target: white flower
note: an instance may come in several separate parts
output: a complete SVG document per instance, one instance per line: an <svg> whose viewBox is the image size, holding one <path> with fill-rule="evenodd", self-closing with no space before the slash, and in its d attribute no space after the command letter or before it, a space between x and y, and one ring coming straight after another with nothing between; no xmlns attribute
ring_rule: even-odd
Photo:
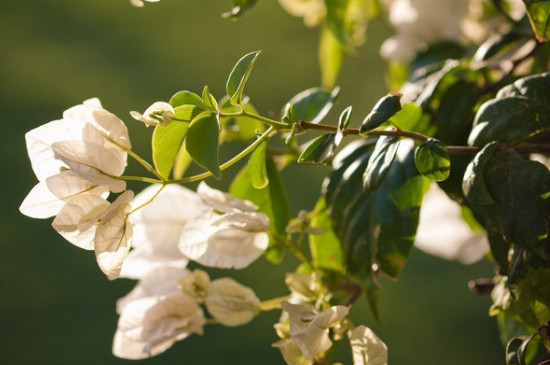
<svg viewBox="0 0 550 365"><path fill-rule="evenodd" d="M131 292L117 301L117 312L119 315L123 313L125 307L131 302L140 299L149 297L168 296L180 293L180 282L183 278L191 276L188 270L179 268L169 267L161 268L151 271L141 279Z"/></svg>
<svg viewBox="0 0 550 365"><path fill-rule="evenodd" d="M142 1L153 2L157 2L160 0L130 0L131 4L136 7L142 7L144 6L144 2Z"/></svg>
<svg viewBox="0 0 550 365"><path fill-rule="evenodd" d="M178 250L178 243L183 230L187 222L200 216L212 209L205 205L196 193L182 186L173 184L165 186L152 202L132 214L132 219L134 223L134 236L133 249L126 259L122 268L121 277L140 279L150 271L160 267L172 267L185 268L189 260ZM159 190L160 186L150 186L135 196L133 205L137 207L149 201Z"/></svg>
<svg viewBox="0 0 550 365"><path fill-rule="evenodd" d="M420 219L415 242L416 247L430 254L450 260L457 260L465 264L477 262L489 252L489 245L487 240L485 234L474 232L463 219L460 206L458 203L452 201L436 184L432 185L424 197L420 215Z"/></svg>
<svg viewBox="0 0 550 365"><path fill-rule="evenodd" d="M195 269L192 273L181 278L179 282L182 292L187 295L196 299L197 301L202 303L207 296L211 281L209 275L204 271L199 269Z"/></svg>
<svg viewBox="0 0 550 365"><path fill-rule="evenodd" d="M199 217L188 222L181 234L178 246L181 252L188 258L206 266L222 268L244 268L261 256L267 247L269 239L267 232L269 225L269 218L261 213L253 212L258 208L252 203L235 198L230 195L210 188L202 182L197 191L205 203L212 207L211 211L206 213Z"/></svg>
<svg viewBox="0 0 550 365"><path fill-rule="evenodd" d="M171 295L146 297L131 301L124 306L118 322L118 327L114 337L113 346L113 354L118 357L129 359L141 359L157 355L167 350L177 341L184 339L194 333L202 335L203 327L206 322L202 311L195 300L181 293Z"/></svg>
<svg viewBox="0 0 550 365"><path fill-rule="evenodd" d="M119 193L125 189L125 182L103 174L120 175L125 168L127 155L125 149L131 148L126 127L120 119L102 108L98 99L91 99L67 110L63 114L63 119L50 122L28 132L25 137L28 152L33 170L39 181L22 203L20 210L23 214L37 218L46 218L56 215L69 199L83 193L92 193L106 198L109 190Z"/></svg>
<svg viewBox="0 0 550 365"><path fill-rule="evenodd" d="M101 219L94 237L94 248L98 264L101 270L106 274L109 279L114 279L119 276L123 262L127 255L130 249L133 235L132 224L128 215L131 209L130 203L134 196L132 191L127 190L116 199L107 209Z"/></svg>
<svg viewBox="0 0 550 365"><path fill-rule="evenodd" d="M325 352L332 346L332 342L329 337L329 327L333 326L344 319L349 312L348 308L344 306L334 306L319 313L310 304L292 304L284 301L281 308L289 314L290 324L290 337L300 349L303 355L307 360Z"/></svg>
<svg viewBox="0 0 550 365"><path fill-rule="evenodd" d="M300 349L296 343L290 339L283 339L278 341L271 346L275 347L280 349L283 358L288 365L307 365L311 364L311 361L304 358Z"/></svg>
<svg viewBox="0 0 550 365"><path fill-rule="evenodd" d="M387 365L388 361L387 347L376 335L372 330L363 325L357 327L349 333L349 338L352 350L353 358L353 365Z"/></svg>
<svg viewBox="0 0 550 365"><path fill-rule="evenodd" d="M165 126L169 124L172 120L175 114L174 109L169 103L163 102L154 102L151 106L147 108L143 114L135 111L131 111L130 113L133 118L139 121L142 121L147 126L152 126L161 125Z"/></svg>
<svg viewBox="0 0 550 365"><path fill-rule="evenodd" d="M231 278L222 278L214 280L210 283L205 301L208 311L217 321L226 326L239 326L247 323L260 313L260 301L255 294L253 290L240 284Z"/></svg>

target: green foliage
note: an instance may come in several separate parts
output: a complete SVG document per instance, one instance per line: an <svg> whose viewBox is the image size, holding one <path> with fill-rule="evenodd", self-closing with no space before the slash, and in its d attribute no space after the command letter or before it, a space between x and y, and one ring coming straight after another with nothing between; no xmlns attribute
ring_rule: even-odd
<svg viewBox="0 0 550 365"><path fill-rule="evenodd" d="M546 0L522 0L525 4L527 9L527 13L532 26L534 32L538 40L542 42L550 40L550 1Z"/></svg>
<svg viewBox="0 0 550 365"><path fill-rule="evenodd" d="M219 101L220 113L230 114L234 115L229 117L220 116L220 122L222 129L220 139L225 142L235 141L246 142L254 138L265 130L264 124L257 120L247 116L239 116L238 114L241 108L247 113L257 115L258 113L256 109L249 100L249 97L243 97L241 101L241 105L237 106L231 105L229 101L229 97L227 95Z"/></svg>
<svg viewBox="0 0 550 365"><path fill-rule="evenodd" d="M385 179L376 190L365 193L362 187L362 179L375 147L372 140L368 139L363 142L342 150L336 161L334 170L325 183L325 197L335 233L341 243L344 253L346 266L351 274L361 279L371 296L370 305L377 318L379 293L376 275L383 273L393 278L398 277L411 251L417 227L421 202L428 185L427 180L418 174L414 165L414 148L409 144L402 144L395 160L389 169ZM375 263L376 270L372 271Z"/></svg>
<svg viewBox="0 0 550 365"><path fill-rule="evenodd" d="M362 135L378 127L387 121L402 109L400 100L403 94L395 93L390 93L379 100L373 108L372 110L366 117L362 123L359 130Z"/></svg>
<svg viewBox="0 0 550 365"><path fill-rule="evenodd" d="M202 110L207 110L208 107L200 96L192 92L185 90L178 92L172 96L169 102L174 108L185 105L193 105Z"/></svg>
<svg viewBox="0 0 550 365"><path fill-rule="evenodd" d="M364 190L368 193L377 189L383 182L390 169L396 155L399 144L399 138L390 136L381 136L378 140L372 154L369 159L363 178L363 184Z"/></svg>
<svg viewBox="0 0 550 365"><path fill-rule="evenodd" d="M550 73L544 73L523 78L510 85L501 89L494 98L484 103L477 112L474 123L474 127L468 140L469 145L482 146L492 141L498 141L514 145L532 138L550 129Z"/></svg>
<svg viewBox="0 0 550 365"><path fill-rule="evenodd" d="M226 87L227 94L232 105L242 105L242 94L246 83L251 72L257 57L260 53L260 51L256 51L248 54L239 59L232 70L227 80Z"/></svg>
<svg viewBox="0 0 550 365"><path fill-rule="evenodd" d="M290 106L290 120L295 122L304 121L314 123L318 123L328 114L339 94L339 88L335 86L332 90L328 90L319 88L311 88L303 91L291 98L291 99L288 103Z"/></svg>
<svg viewBox="0 0 550 365"><path fill-rule="evenodd" d="M442 181L448 179L450 172L450 158L445 146L441 141L431 138L419 145L415 151L415 164L419 172L424 176L433 181Z"/></svg>
<svg viewBox="0 0 550 365"><path fill-rule="evenodd" d="M326 165L328 161L334 154L335 150L337 146L335 141L336 133L328 133L320 136L313 140L300 155L298 158L298 163L312 163Z"/></svg>
<svg viewBox="0 0 550 365"><path fill-rule="evenodd" d="M166 126L156 126L152 137L152 147L153 159L156 169L163 178L168 178L174 164L177 154L180 149L190 124L183 122L173 122Z"/></svg>
<svg viewBox="0 0 550 365"><path fill-rule="evenodd" d="M319 61L321 72L322 86L327 89L334 87L340 71L343 60L344 52L341 44L338 40L328 28L324 27L321 32L319 48Z"/></svg>
<svg viewBox="0 0 550 365"><path fill-rule="evenodd" d="M323 229L323 234L309 234L309 245L313 263L315 267L322 269L344 273L345 271L344 260L341 246L339 245L339 241L333 230L331 221L326 207L326 203L321 196L315 207L314 211L317 212L311 220L311 226Z"/></svg>
<svg viewBox="0 0 550 365"><path fill-rule="evenodd" d="M259 189L265 188L269 182L267 174L266 161L266 154L267 142L264 141L259 145L251 155L248 162L248 170L250 178L251 183L254 188Z"/></svg>
<svg viewBox="0 0 550 365"><path fill-rule="evenodd" d="M219 146L220 124L216 114L209 112L203 112L193 119L189 127L186 140L186 148L189 154L193 159L197 163L211 172L214 177L221 178L221 171L219 167Z"/></svg>

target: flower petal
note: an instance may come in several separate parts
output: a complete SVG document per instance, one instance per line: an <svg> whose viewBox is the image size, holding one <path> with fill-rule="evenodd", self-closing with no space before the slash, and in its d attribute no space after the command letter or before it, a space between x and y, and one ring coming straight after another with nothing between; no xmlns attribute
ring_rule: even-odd
<svg viewBox="0 0 550 365"><path fill-rule="evenodd" d="M64 171L60 173L49 177L44 181L38 183L31 191L24 200L20 207L20 211L27 216L35 218L47 218L58 214L68 199L82 193L89 192L107 198L109 189L105 186L94 184L82 178L72 171Z"/></svg>
<svg viewBox="0 0 550 365"><path fill-rule="evenodd" d="M260 313L259 305L260 301L255 294L253 290L241 284L230 278L222 278L213 281L210 283L206 300L206 306L209 312L217 321L226 326L237 326L245 324L249 322Z"/></svg>
<svg viewBox="0 0 550 365"><path fill-rule="evenodd" d="M125 181L115 179L109 176L119 176L124 172L125 164L120 155L98 144L84 141L74 140L68 141L56 142L51 146L55 156L64 162L75 172L83 178L93 183L109 186L112 192L120 192L124 190L126 186Z"/></svg>
<svg viewBox="0 0 550 365"><path fill-rule="evenodd" d="M388 362L387 347L376 335L372 330L365 326L362 325L357 327L349 334L349 338L352 350L353 358L353 365L387 365Z"/></svg>
<svg viewBox="0 0 550 365"><path fill-rule="evenodd" d="M92 193L82 193L70 199L63 207L52 223L52 227L67 240L77 246L84 249L90 250L94 249L94 238L96 231L96 224L102 215L107 210L109 205L108 201L97 195Z"/></svg>
<svg viewBox="0 0 550 365"><path fill-rule="evenodd" d="M237 212L253 212L259 208L251 202L236 198L229 194L209 187L205 182L201 182L198 187L197 192L204 202L210 206L215 210L222 213Z"/></svg>
<svg viewBox="0 0 550 365"><path fill-rule="evenodd" d="M129 190L119 196L111 205L98 226L94 241L96 257L100 269L106 274L109 279L114 279L119 276L123 262L129 252L133 235L132 224L129 220L128 215L131 209L130 201L133 199L133 192Z"/></svg>

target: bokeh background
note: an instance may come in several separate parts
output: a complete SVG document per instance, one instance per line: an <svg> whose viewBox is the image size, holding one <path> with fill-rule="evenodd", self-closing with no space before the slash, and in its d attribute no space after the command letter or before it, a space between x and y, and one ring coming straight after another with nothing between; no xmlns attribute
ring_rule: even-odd
<svg viewBox="0 0 550 365"><path fill-rule="evenodd" d="M150 155L149 138L152 131L129 117L129 110L142 111L155 100L166 100L178 90L185 89L200 92L206 83L217 97L223 96L226 77L235 61L243 54L259 49L264 50L247 85L247 92L261 113L277 112L291 96L304 89L318 85L320 80L316 58L318 30L306 29L300 20L285 13L275 0L260 2L254 10L238 22L221 19L220 14L230 8L230 0L166 0L138 9L131 6L128 0L19 0L0 2L0 112L2 124L1 140L0 249L0 364L123 364L131 362L111 356L111 343L117 321L115 302L133 287L134 282L122 279L110 283L98 269L93 254L75 247L64 241L50 226L51 220L33 220L19 214L18 206L36 181L26 154L23 133L44 123L61 117L62 111L91 97L100 97L105 107L128 122L133 144L142 155ZM383 326L376 325L364 300L352 311L353 321L371 326L390 348L390 364L498 364L504 362L495 322L486 315L491 300L474 296L467 289L468 279L493 276L491 266L483 263L467 267L428 256L415 250L398 283L384 281L382 308ZM273 312L262 315L248 325L236 328L208 327L202 337L194 336L177 344L165 354L142 362L149 364L283 364L278 351L269 346L278 339L271 327L280 313ZM353 104L355 127L385 91L383 64L378 55L378 48L390 30L382 22L370 24L367 43L354 58L347 58L338 84L343 87L337 110ZM296 262L287 257L281 266L273 266L262 259L240 272L215 271L214 277L232 275L246 285L253 287L262 300L287 294L283 281L285 270L292 270ZM326 168L313 166L289 167L283 174L294 214L301 208L313 207ZM228 173L222 182L210 182L217 187L228 186L231 177ZM350 363L345 343L341 351L341 362Z"/></svg>

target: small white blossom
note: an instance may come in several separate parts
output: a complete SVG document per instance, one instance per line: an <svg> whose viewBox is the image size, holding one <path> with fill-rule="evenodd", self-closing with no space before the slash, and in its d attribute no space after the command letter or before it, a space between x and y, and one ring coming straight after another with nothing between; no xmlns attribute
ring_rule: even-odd
<svg viewBox="0 0 550 365"><path fill-rule="evenodd" d="M260 301L255 294L253 290L241 284L230 278L222 278L214 280L210 283L205 301L208 311L217 321L226 326L237 326L245 324L249 322L260 313Z"/></svg>
<svg viewBox="0 0 550 365"><path fill-rule="evenodd" d="M199 269L195 269L192 273L181 278L179 282L182 292L187 295L195 299L200 302L203 302L206 297L208 293L211 281L209 275L204 271Z"/></svg>
<svg viewBox="0 0 550 365"><path fill-rule="evenodd" d="M312 27L318 25L324 19L326 15L326 11L325 2L322 0L279 0L280 5L289 13L294 16L303 18L304 22L307 26Z"/></svg>
<svg viewBox="0 0 550 365"><path fill-rule="evenodd" d="M346 317L349 312L348 308L344 306L333 306L319 313L310 304L293 304L286 302L282 302L282 309L288 313L290 321L290 337L300 349L305 359L310 359L327 351L332 345L329 335L329 328L341 321Z"/></svg>
<svg viewBox="0 0 550 365"><path fill-rule="evenodd" d="M415 246L420 249L430 254L450 260L457 260L465 264L470 264L478 261L484 257L489 251L489 245L486 237L484 233L477 233L473 231L463 219L460 206L458 203L452 201L436 184L433 184L424 197L423 203L421 208L419 225L417 231Z"/></svg>
<svg viewBox="0 0 550 365"><path fill-rule="evenodd" d="M206 321L202 312L195 300L181 293L171 295L147 297L134 300L125 305L118 322L118 327L114 337L113 346L113 354L118 357L129 359L141 359L157 355L167 350L177 341L182 340L194 333L202 335Z"/></svg>
<svg viewBox="0 0 550 365"><path fill-rule="evenodd" d="M353 358L353 365L387 365L388 361L387 347L377 336L372 330L362 324L349 333L349 338L352 350Z"/></svg>
<svg viewBox="0 0 550 365"><path fill-rule="evenodd" d="M143 114L135 111L131 111L130 113L133 118L144 123L147 126L155 126L160 125L165 126L169 124L172 120L175 114L174 109L169 103L163 102L154 102L151 106L147 108Z"/></svg>
<svg viewBox="0 0 550 365"><path fill-rule="evenodd" d="M150 271L162 267L172 267L185 268L189 260L178 250L178 244L184 228L189 221L209 212L211 208L205 205L196 193L182 186L173 184L164 187L152 202L132 214L132 219L134 223L134 236L133 249L126 259L122 268L121 277L140 279ZM149 201L159 190L160 186L151 186L136 195L133 204L135 208Z"/></svg>

